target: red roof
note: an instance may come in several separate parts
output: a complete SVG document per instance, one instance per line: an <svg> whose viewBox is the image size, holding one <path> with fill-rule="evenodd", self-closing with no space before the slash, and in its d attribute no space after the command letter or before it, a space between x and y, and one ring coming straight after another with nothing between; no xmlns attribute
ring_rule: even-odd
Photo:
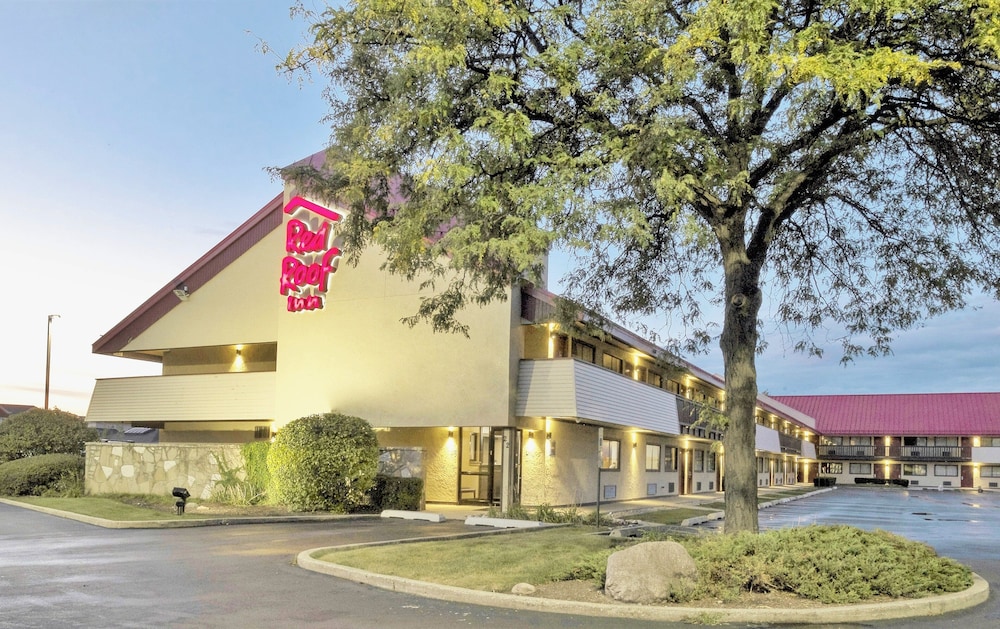
<svg viewBox="0 0 1000 629"><path fill-rule="evenodd" d="M816 419L816 431L824 435L893 436L1000 436L1000 393L947 393L937 394L828 395L816 396L774 396L777 400Z"/></svg>

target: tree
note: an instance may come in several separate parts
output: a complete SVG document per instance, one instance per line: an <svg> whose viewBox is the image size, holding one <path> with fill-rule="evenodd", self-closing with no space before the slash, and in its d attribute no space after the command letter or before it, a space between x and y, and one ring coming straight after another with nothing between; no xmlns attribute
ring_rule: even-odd
<svg viewBox="0 0 1000 629"><path fill-rule="evenodd" d="M284 173L313 192L351 208L344 227L349 261L373 243L388 251L387 269L435 288L416 315L440 329L462 329L455 316L465 305L498 299L517 278L539 279L542 257L554 247L573 252L576 266L567 279L569 296L627 320L655 315L683 321L686 333L679 351L694 351L717 338L723 352L726 389L726 530L757 530L755 442L756 365L762 304L768 295L776 318L801 336L796 349L818 353L811 334L827 324L843 327L844 358L888 353L893 332L957 307L976 289L997 296L1000 283L1000 215L994 179L999 167L1000 2L993 0L518 0L497 1L359 0L318 14L297 8L312 25L313 42L291 52L279 68L289 72L320 72L329 80L335 167L324 171L299 166ZM701 320L706 300L723 308L721 334Z"/></svg>
<svg viewBox="0 0 1000 629"><path fill-rule="evenodd" d="M267 463L273 492L269 492L273 500L301 511L331 510L336 511L349 511L359 505L375 482L379 454L375 432L369 423L361 418L334 413L325 413L296 419L279 430L267 453Z"/></svg>
<svg viewBox="0 0 1000 629"><path fill-rule="evenodd" d="M31 409L27 411L10 416L0 424L0 463L17 459L47 454L63 453L81 456L86 442L99 439L98 430L88 427L80 416L60 410Z"/></svg>

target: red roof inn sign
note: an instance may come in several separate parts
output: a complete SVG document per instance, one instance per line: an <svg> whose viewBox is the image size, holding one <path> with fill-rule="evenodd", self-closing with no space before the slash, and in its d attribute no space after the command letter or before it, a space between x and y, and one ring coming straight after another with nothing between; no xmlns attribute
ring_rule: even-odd
<svg viewBox="0 0 1000 629"><path fill-rule="evenodd" d="M341 220L342 215L296 195L284 207L284 214L292 214L301 209L316 215L311 222L291 217L286 224L285 254L281 265L280 294L287 297L287 312L296 312L323 309L330 275L336 272L342 251L331 243L332 224ZM299 211L298 216L304 216Z"/></svg>

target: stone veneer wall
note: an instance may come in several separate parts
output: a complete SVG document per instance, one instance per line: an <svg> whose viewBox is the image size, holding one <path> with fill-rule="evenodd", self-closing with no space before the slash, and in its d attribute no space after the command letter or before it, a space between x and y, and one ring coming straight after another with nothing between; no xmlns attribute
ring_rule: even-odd
<svg viewBox="0 0 1000 629"><path fill-rule="evenodd" d="M216 482L222 478L222 469L240 470L244 464L240 444L172 444L88 443L86 447L85 491L89 495L120 493L162 495L170 495L174 487L186 487L194 499L207 500L211 495ZM391 476L424 478L423 448L380 448L379 472Z"/></svg>
<svg viewBox="0 0 1000 629"><path fill-rule="evenodd" d="M87 443L86 450L85 490L88 495L119 493L170 495L174 487L186 487L194 499L208 500L223 469L238 469L244 466L239 444L153 444L149 445L125 443Z"/></svg>

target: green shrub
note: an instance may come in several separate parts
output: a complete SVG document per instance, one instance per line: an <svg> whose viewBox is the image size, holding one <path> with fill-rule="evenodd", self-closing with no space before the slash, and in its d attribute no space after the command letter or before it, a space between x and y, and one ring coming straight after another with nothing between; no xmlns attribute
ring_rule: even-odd
<svg viewBox="0 0 1000 629"><path fill-rule="evenodd" d="M65 411L33 409L28 411L10 416L0 424L0 462L3 462L46 454L63 453L82 455L85 442L98 440L99 436L96 429L88 428L81 417Z"/></svg>
<svg viewBox="0 0 1000 629"><path fill-rule="evenodd" d="M271 445L269 441L256 441L244 444L241 448L241 452L244 462L245 480L254 494L261 498L257 502L262 502L266 497L268 485L270 484L270 473L267 466L267 457Z"/></svg>
<svg viewBox="0 0 1000 629"><path fill-rule="evenodd" d="M558 578L561 580L585 580L592 581L598 586L602 588L605 586L605 582L607 569L607 562L610 555L621 549L617 548L610 548L592 552L581 559L569 567L569 569Z"/></svg>
<svg viewBox="0 0 1000 629"><path fill-rule="evenodd" d="M84 458L77 454L56 453L17 459L0 465L0 495L19 496L23 495L76 497L82 495L83 491Z"/></svg>
<svg viewBox="0 0 1000 629"><path fill-rule="evenodd" d="M240 449L244 465L239 467L228 467L223 456L216 454L220 478L216 480L212 490L211 500L221 503L242 506L256 505L265 502L270 475L267 469L266 458L270 443L265 441L245 443Z"/></svg>
<svg viewBox="0 0 1000 629"><path fill-rule="evenodd" d="M273 501L299 511L329 510L342 512L352 510L363 502L375 479L378 459L378 448L375 433L369 423L360 418L333 413L304 417L293 421L278 431L267 455L267 465L271 478L269 490Z"/></svg>
<svg viewBox="0 0 1000 629"><path fill-rule="evenodd" d="M826 603L853 603L881 595L893 597L912 597L963 590L971 585L971 573L967 568L948 558L939 557L929 546L882 531L868 532L853 527L838 525L784 529L755 535L747 533L680 541L687 547L699 568L699 592L694 595L731 600L741 592L789 592Z"/></svg>
<svg viewBox="0 0 1000 629"><path fill-rule="evenodd" d="M406 478L394 477L382 474L378 474L375 478L374 484L370 492L371 500L371 506L378 511L389 509L408 510L420 510L423 493L423 480L419 478Z"/></svg>

